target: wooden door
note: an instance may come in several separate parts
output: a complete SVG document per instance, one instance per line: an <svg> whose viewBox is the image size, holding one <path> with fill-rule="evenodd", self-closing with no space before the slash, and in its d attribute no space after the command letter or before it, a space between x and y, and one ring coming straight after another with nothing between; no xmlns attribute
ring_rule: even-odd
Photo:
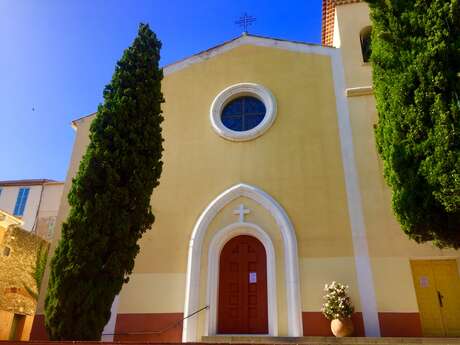
<svg viewBox="0 0 460 345"><path fill-rule="evenodd" d="M417 260L411 262L413 276L423 333L426 336L460 336L460 284L458 270L456 260Z"/></svg>
<svg viewBox="0 0 460 345"><path fill-rule="evenodd" d="M231 239L224 247L220 256L218 311L218 333L223 334L268 334L268 329L267 278L266 255L265 249L261 242L254 237L243 235Z"/></svg>

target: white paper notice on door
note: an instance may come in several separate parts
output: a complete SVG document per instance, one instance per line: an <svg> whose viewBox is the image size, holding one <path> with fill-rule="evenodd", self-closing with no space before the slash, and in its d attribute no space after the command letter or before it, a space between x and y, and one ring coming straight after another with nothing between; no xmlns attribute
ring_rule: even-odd
<svg viewBox="0 0 460 345"><path fill-rule="evenodd" d="M257 281L257 272L249 272L249 283L256 283Z"/></svg>
<svg viewBox="0 0 460 345"><path fill-rule="evenodd" d="M424 276L421 276L420 279L420 287L423 288L427 288L429 286L429 282L428 277Z"/></svg>

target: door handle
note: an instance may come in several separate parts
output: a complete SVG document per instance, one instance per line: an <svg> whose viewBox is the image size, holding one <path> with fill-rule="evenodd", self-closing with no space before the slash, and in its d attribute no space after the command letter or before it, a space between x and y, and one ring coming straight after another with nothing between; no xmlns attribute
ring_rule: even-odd
<svg viewBox="0 0 460 345"><path fill-rule="evenodd" d="M444 296L438 291L437 292L438 300L440 307L443 307L443 300Z"/></svg>

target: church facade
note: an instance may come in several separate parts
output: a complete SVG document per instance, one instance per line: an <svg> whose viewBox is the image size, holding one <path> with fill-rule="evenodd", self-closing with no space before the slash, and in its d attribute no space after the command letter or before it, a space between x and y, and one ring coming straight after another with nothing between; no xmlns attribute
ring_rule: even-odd
<svg viewBox="0 0 460 345"><path fill-rule="evenodd" d="M364 36L370 27L368 6L360 1L323 0L323 45L318 45L268 38L246 34L164 68L163 92L165 98L163 132L165 140L164 170L151 201L156 220L152 228L142 238L134 272L112 305L112 317L105 329L103 339L196 342L204 336L220 335L318 336L330 335L329 323L321 313L324 284L336 281L347 284L355 309L353 317L357 336L460 336L459 252L451 250L440 250L429 244L417 245L404 235L391 211L391 192L384 182L382 164L376 152L373 128L377 120L370 65L365 61ZM76 140L64 189L66 195L88 142L89 127L93 116L74 121ZM44 338L43 315L35 319L31 339ZM68 204L64 197L58 216L57 229L68 214ZM44 314L42 300L37 314Z"/></svg>

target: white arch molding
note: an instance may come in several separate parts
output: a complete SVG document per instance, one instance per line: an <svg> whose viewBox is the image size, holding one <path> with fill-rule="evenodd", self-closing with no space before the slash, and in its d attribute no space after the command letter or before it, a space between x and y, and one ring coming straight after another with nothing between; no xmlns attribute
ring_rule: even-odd
<svg viewBox="0 0 460 345"><path fill-rule="evenodd" d="M263 245L265 249L267 260L266 264L267 270L267 288L268 310L268 328L270 336L278 336L278 330L277 296L276 291L276 261L275 250L270 236L259 226L255 224L246 222L238 222L229 225L218 231L214 236L209 246L208 255L207 299L207 303L209 306L206 334L217 334L217 328L218 285L219 276L220 260L218 259L225 244L231 239L240 235L249 235L258 239Z"/></svg>
<svg viewBox="0 0 460 345"><path fill-rule="evenodd" d="M267 193L256 187L242 183L234 186L222 193L207 206L198 219L193 230L189 245L188 262L186 280L186 291L184 311L185 316L192 314L200 308L199 302L201 257L203 244L206 232L211 222L220 210L233 200L241 196L249 198L263 206L274 218L282 236L285 268L285 288L286 288L288 336L297 337L303 336L300 293L299 271L296 236L292 223L283 208ZM182 337L184 342L197 342L197 317L192 317L184 320ZM208 318L207 331L212 331L211 320L211 313Z"/></svg>

